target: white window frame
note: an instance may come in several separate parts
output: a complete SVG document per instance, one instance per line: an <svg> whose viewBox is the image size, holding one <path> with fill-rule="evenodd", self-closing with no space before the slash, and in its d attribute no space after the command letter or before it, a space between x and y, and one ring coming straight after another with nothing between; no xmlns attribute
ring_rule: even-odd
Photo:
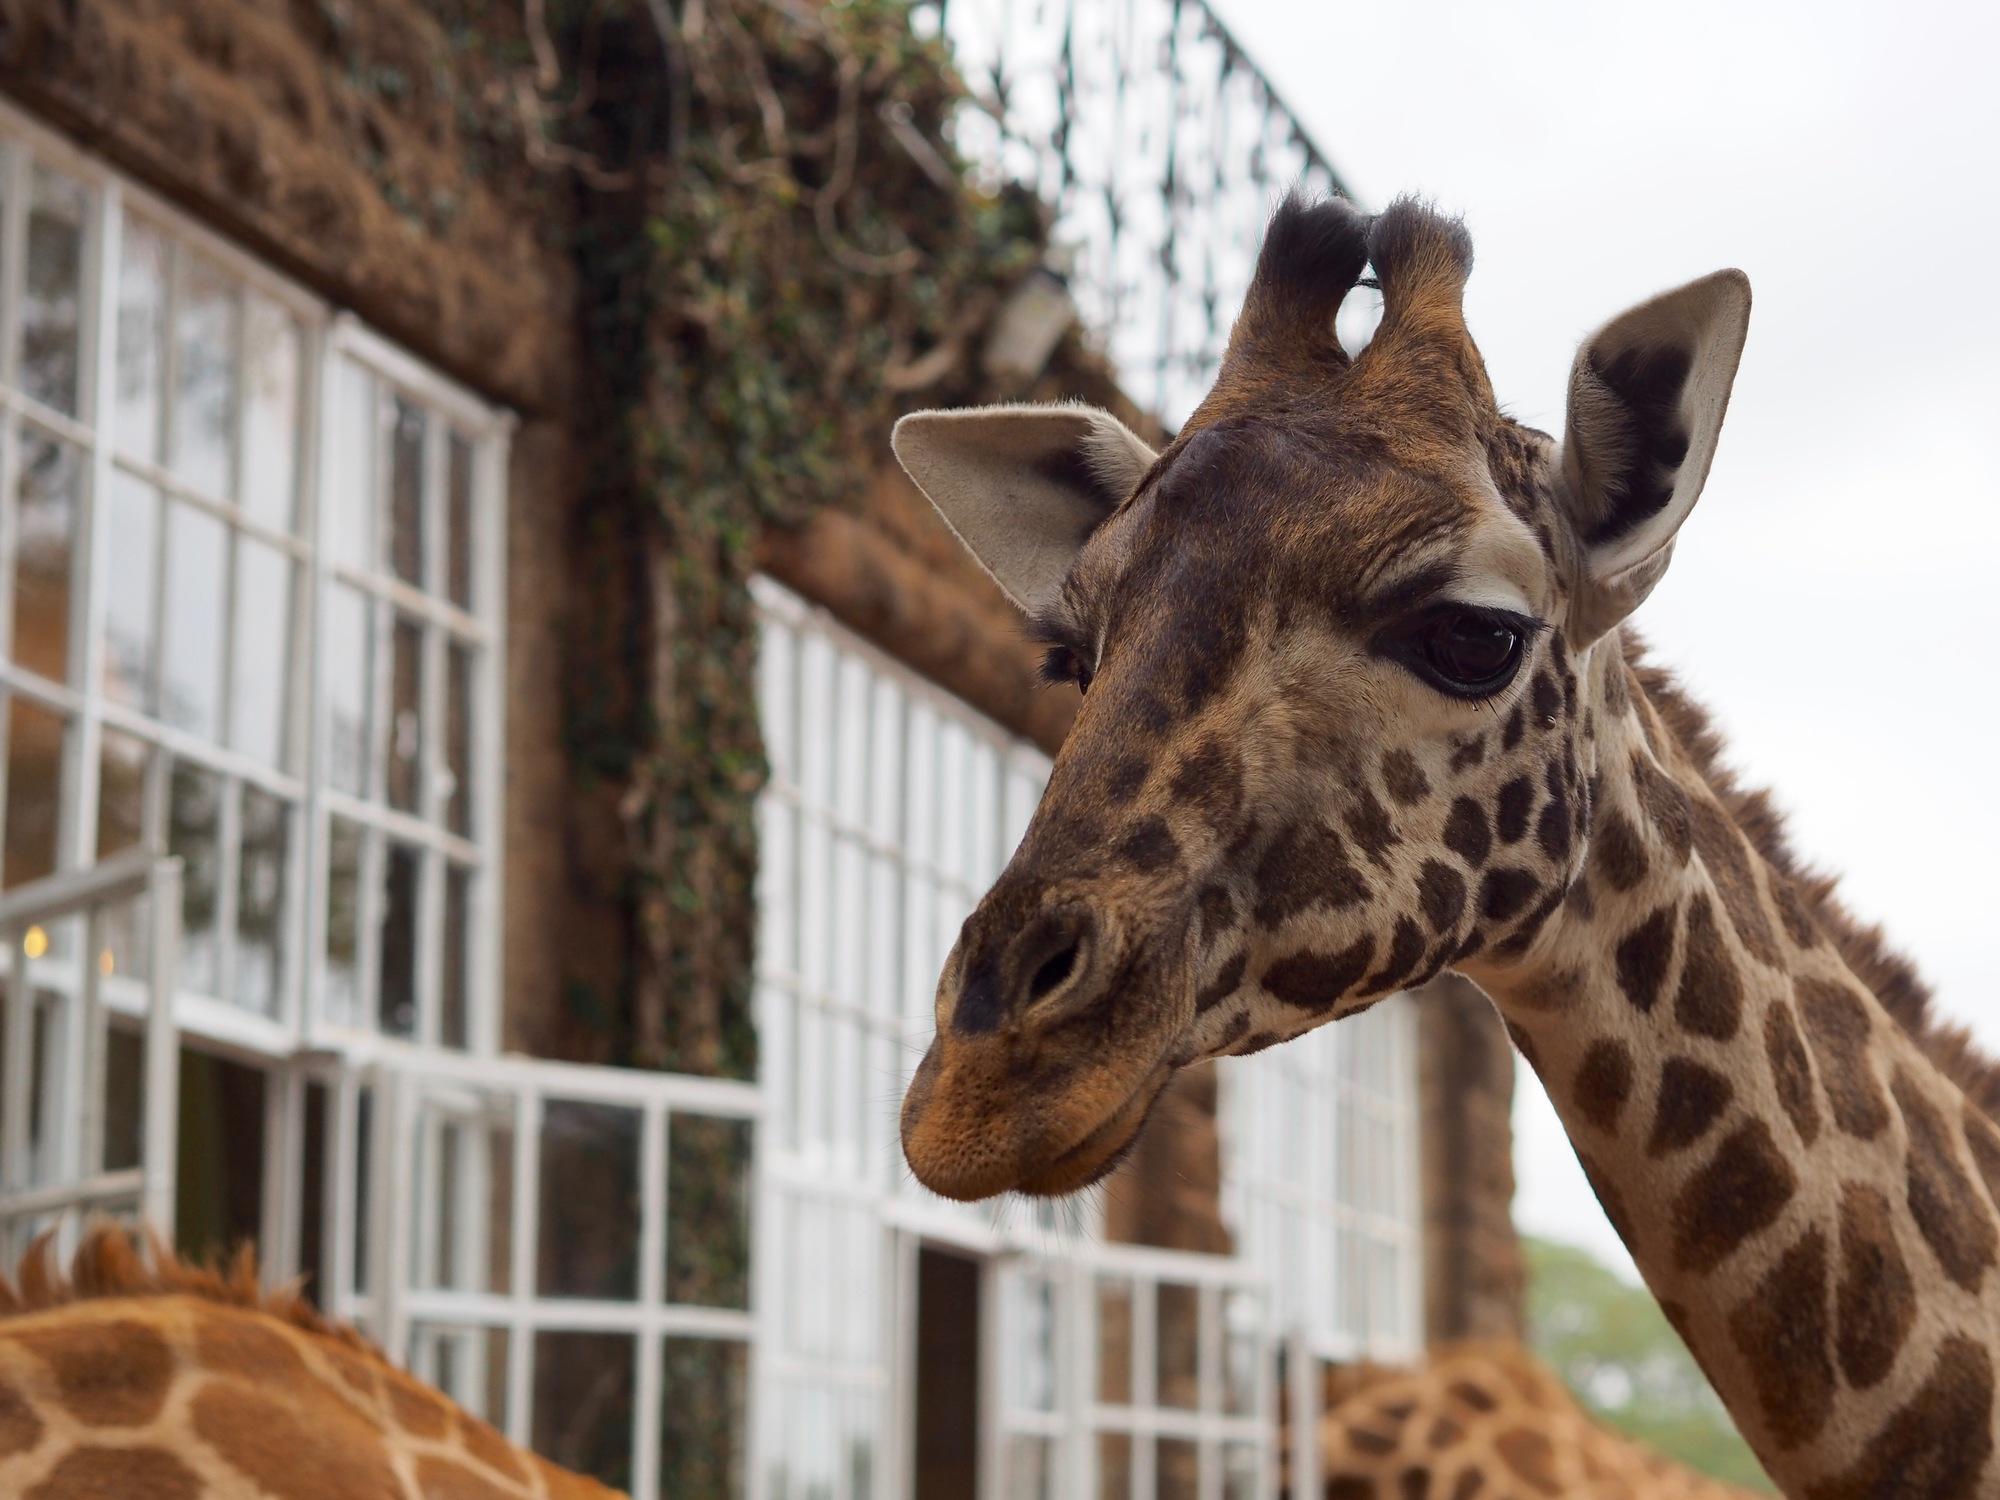
<svg viewBox="0 0 2000 1500"><path fill-rule="evenodd" d="M0 695L33 704L65 721L55 872L80 871L95 859L103 735L111 729L145 742L156 771L165 756L224 779L215 925L225 953L217 990L228 995L236 918L239 786L263 788L284 801L288 823L283 966L276 1015L257 1015L224 998L184 990L175 998L176 1021L190 1036L250 1056L275 1060L301 1047L371 1050L381 1041L373 1027L381 855L373 852L362 873L362 1026L331 1025L323 1012L327 829L330 812L357 813L374 852L391 836L424 852L417 927L419 1045L438 1040L445 859L469 869L466 1051L491 1054L501 1039L504 734L506 468L514 420L191 219L88 152L0 101L0 149L6 192L0 244L7 281L0 302L0 412L7 416L0 448L0 495L12 495L18 446L11 434L23 417L77 447L83 460L70 567L67 680L54 684L15 665L11 655L13 539L0 538ZM467 734L475 784L471 839L378 805L357 809L324 784L325 707L317 677L328 638L324 613L336 575L327 532L334 367L349 359L451 423L472 447L473 609L460 611L432 593L371 582L401 615L450 629L475 649L473 720ZM160 465L118 451L108 396L115 378L118 264L124 223L130 213L163 230L176 257L196 256L296 318L301 338L296 527L284 534L199 492ZM118 470L294 559L291 677L304 681L287 706L294 735L286 766L273 766L107 698L103 683L106 504ZM77 417L42 406L15 385L30 165L38 162L83 185L90 195L83 232ZM426 628L423 797L433 799L443 752L446 649L442 629ZM431 483L427 569L442 568L441 486ZM120 976L105 984L107 1004L137 1015L144 995ZM164 787L148 794L149 817L164 825ZM226 692L236 622L224 619ZM170 290L164 338L175 344ZM156 651L166 583L154 610ZM0 754L0 802L4 801L6 758ZM239 394L236 462L242 453Z"/></svg>

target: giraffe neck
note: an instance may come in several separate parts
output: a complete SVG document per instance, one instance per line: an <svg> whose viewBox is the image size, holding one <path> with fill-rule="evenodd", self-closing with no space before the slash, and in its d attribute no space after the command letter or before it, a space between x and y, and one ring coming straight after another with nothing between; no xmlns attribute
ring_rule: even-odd
<svg viewBox="0 0 2000 1500"><path fill-rule="evenodd" d="M1565 906L1522 961L1467 969L1488 990L1547 1089L1611 1222L1773 1478L1790 1496L1985 1495L2000 1488L1993 1438L1996 1353L2000 1355L2000 1132L1929 1058L1844 959L1787 872L1765 859L1646 693L1614 635L1593 649L1586 673L1595 730L1592 829L1586 861Z"/></svg>

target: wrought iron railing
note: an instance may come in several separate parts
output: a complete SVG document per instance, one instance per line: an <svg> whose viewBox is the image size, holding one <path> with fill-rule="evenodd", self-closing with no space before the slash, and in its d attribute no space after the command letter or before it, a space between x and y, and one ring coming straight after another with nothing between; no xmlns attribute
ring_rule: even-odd
<svg viewBox="0 0 2000 1500"><path fill-rule="evenodd" d="M1264 222L1285 189L1345 193L1339 177L1298 120L1203 0L935 0L932 11L954 48L962 75L977 100L957 121L958 145L985 172L1029 186L1056 210L1056 243L1081 317L1103 345L1131 396L1171 427L1184 420L1211 380L1250 274Z"/></svg>

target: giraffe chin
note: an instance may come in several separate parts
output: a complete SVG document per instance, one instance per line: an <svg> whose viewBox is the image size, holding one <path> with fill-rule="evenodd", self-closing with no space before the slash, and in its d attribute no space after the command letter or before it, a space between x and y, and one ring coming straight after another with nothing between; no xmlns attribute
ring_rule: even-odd
<svg viewBox="0 0 2000 1500"><path fill-rule="evenodd" d="M1063 1197L1092 1186L1117 1168L1135 1145L1152 1110L1175 1069L1164 1060L1151 1071L1125 1103L1078 1141L1041 1167L1023 1174L1015 1189L1028 1197Z"/></svg>

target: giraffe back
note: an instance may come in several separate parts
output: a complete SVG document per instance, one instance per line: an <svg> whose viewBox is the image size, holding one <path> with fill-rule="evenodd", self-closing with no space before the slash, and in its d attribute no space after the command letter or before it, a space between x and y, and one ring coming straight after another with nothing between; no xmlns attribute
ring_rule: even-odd
<svg viewBox="0 0 2000 1500"><path fill-rule="evenodd" d="M354 1332L325 1321L293 1295L262 1293L246 1256L225 1274L182 1266L168 1258L146 1267L123 1235L99 1230L87 1240L70 1277L59 1276L33 1252L16 1287L0 1277L0 1495L33 1500L93 1500L127 1495L159 1500L606 1500L611 1490L543 1462L398 1369Z"/></svg>

